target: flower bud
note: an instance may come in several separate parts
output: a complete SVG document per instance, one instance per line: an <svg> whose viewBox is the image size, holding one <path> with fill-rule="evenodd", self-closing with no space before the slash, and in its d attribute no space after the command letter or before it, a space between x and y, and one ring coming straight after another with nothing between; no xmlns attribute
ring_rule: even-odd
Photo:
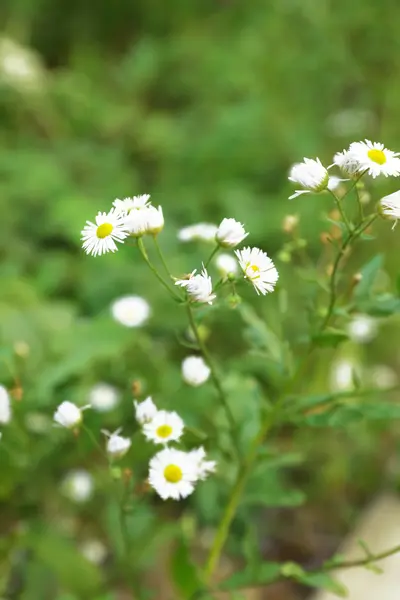
<svg viewBox="0 0 400 600"><path fill-rule="evenodd" d="M59 406L54 414L54 421L59 425L66 428L71 429L77 427L82 421L82 409L78 408L74 403L67 401L63 401Z"/></svg>

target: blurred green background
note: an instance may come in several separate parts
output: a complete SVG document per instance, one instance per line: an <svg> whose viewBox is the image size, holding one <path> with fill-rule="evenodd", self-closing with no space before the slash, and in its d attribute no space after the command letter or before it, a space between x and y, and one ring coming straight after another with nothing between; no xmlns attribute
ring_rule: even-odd
<svg viewBox="0 0 400 600"><path fill-rule="evenodd" d="M117 600L130 597L116 558L121 541L116 533L115 506L105 501L106 475L95 450L83 435L78 441L49 428L54 409L63 399L85 404L90 387L101 380L118 387L123 402L108 415L87 414L90 429L124 427L125 434L133 434L134 471L142 481L152 449L143 443L132 416L132 383L141 398L150 393L161 407L177 409L189 424L200 428L216 401L209 387L190 390L180 382L180 362L189 351L179 343L187 334L183 315L154 282L134 248L123 247L116 255L88 258L81 249L80 232L86 220L109 208L113 199L150 192L154 205L162 204L167 224L160 240L176 275L197 268L210 251L198 244L180 245L176 236L178 228L200 221L218 223L225 215L245 222L251 245L263 247L276 260L280 275L280 292L268 298L257 298L251 289L242 291L255 310L244 317L227 306L213 309L204 328L211 348L232 373L227 378L238 399L235 405L239 418L248 416L249 407L239 403L246 395L254 401L254 415L243 437L243 445L257 427L258 401L262 390L273 393L280 373L261 357L247 352L256 314L273 327L261 344L274 344L274 335L297 342L307 329L308 283L299 286L293 274L299 261L283 262L278 258L286 240L281 224L286 213L297 213L312 261L321 255L320 233L329 227L320 217L332 207L329 197L301 198L289 203L288 171L292 162L317 155L328 166L335 152L364 137L383 142L394 151L400 148L399 78L400 60L399 14L397 0L293 0L240 2L233 0L114 0L2 0L0 4L0 323L1 345L0 383L13 390L16 423L4 434L0 481L1 524L2 528L0 582L6 598L28 600ZM381 426L358 424L356 434L296 434L309 463L298 472L299 455L292 456L288 480L312 495L308 510L322 531L319 543L289 541L279 528L282 518L296 529L303 521L279 507L302 502L302 497L283 495L281 476L273 472L267 484L280 496L263 515L264 529L260 538L256 518L245 530L246 514L238 521L231 546L232 555L267 555L274 544L286 559L310 560L333 549L360 506L382 482L382 469L397 441L388 434L381 445ZM183 506L166 506L145 497L131 516L130 527L135 549L135 570L146 574L178 539L191 540L197 527L207 536L216 523L230 482L229 467L221 475L200 487L176 525ZM400 245L398 231L390 234L388 224L378 224L378 237L355 259L354 270L378 250L386 254L379 289L393 291ZM152 316L144 329L127 330L111 320L109 306L116 297L130 293L141 295L151 304ZM346 353L370 364L381 363L398 370L397 331L389 324L371 349L346 347ZM89 503L78 508L59 493L64 474L74 468L88 468L94 475L97 490ZM79 544L95 537L107 547L106 568L94 566L78 550ZM310 389L325 389L332 354L322 360ZM346 499L333 522L320 505L335 493ZM375 198L398 189L395 180L373 182ZM176 564L186 561L184 544L178 546ZM168 598L159 587L146 597ZM352 481L352 469L364 473L358 482ZM290 452L292 435L280 441Z"/></svg>

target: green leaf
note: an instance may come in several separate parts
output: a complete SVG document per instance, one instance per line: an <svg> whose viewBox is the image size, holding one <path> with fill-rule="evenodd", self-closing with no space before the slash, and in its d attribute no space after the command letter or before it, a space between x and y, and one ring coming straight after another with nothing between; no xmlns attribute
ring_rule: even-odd
<svg viewBox="0 0 400 600"><path fill-rule="evenodd" d="M329 574L321 571L322 572L308 573L304 572L302 576L298 578L298 581L303 584L319 589L323 589L332 593L342 598L346 598L348 595L348 591L346 587L341 583L336 580Z"/></svg>
<svg viewBox="0 0 400 600"><path fill-rule="evenodd" d="M382 268L384 260L384 256L380 254L374 257L367 263L361 268L360 273L362 277L361 280L355 288L354 295L355 299L360 300L368 297L372 295L373 285L377 275L380 269Z"/></svg>
<svg viewBox="0 0 400 600"><path fill-rule="evenodd" d="M180 598L189 599L197 590L202 589L203 584L191 559L189 549L187 545L183 539L180 539L176 548L171 558L170 565L170 573L173 581L180 593Z"/></svg>
<svg viewBox="0 0 400 600"><path fill-rule="evenodd" d="M312 338L314 342L318 345L322 347L337 347L341 343L349 339L348 334L344 331L338 329L332 328L328 328L321 333L319 333Z"/></svg>
<svg viewBox="0 0 400 600"><path fill-rule="evenodd" d="M281 564L276 562L264 562L257 566L252 565L247 567L243 570L236 573L224 581L221 585L221 590L228 591L248 587L254 585L267 585L279 578L281 569Z"/></svg>

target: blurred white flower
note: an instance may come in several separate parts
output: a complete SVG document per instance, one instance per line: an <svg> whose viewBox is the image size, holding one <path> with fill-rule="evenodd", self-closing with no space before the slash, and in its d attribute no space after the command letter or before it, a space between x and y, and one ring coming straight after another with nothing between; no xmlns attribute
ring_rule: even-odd
<svg viewBox="0 0 400 600"><path fill-rule="evenodd" d="M348 137L355 136L365 131L371 130L376 123L375 115L372 111L354 108L346 108L330 115L327 120L327 125L331 134L337 137L341 136Z"/></svg>
<svg viewBox="0 0 400 600"><path fill-rule="evenodd" d="M218 229L216 225L208 223L199 223L189 226L185 227L178 232L178 238L180 241L187 242L196 240L208 242L214 241L217 230Z"/></svg>
<svg viewBox="0 0 400 600"><path fill-rule="evenodd" d="M342 358L334 362L331 369L330 378L330 386L332 390L337 392L355 389L355 380L359 379L361 374L359 364L353 360L346 359Z"/></svg>
<svg viewBox="0 0 400 600"><path fill-rule="evenodd" d="M326 168L323 166L318 158L316 160L312 159L304 158L304 162L294 164L291 169L289 177L289 180L299 185L304 189L300 190L296 190L294 194L289 197L290 200L302 194L309 193L319 193L327 188L329 180L329 174Z"/></svg>
<svg viewBox="0 0 400 600"><path fill-rule="evenodd" d="M83 556L90 562L97 565L101 565L105 560L108 554L107 549L104 543L97 539L88 539L81 543L80 550Z"/></svg>
<svg viewBox="0 0 400 600"><path fill-rule="evenodd" d="M143 425L152 421L156 415L158 411L156 406L152 400L150 396L143 401L139 403L136 401L134 401L135 413L136 420L142 425Z"/></svg>
<svg viewBox="0 0 400 600"><path fill-rule="evenodd" d="M398 377L395 371L391 367L381 364L383 365L376 365L371 369L370 374L371 385L381 389L385 389L393 387L397 385L399 381Z"/></svg>
<svg viewBox="0 0 400 600"><path fill-rule="evenodd" d="M4 386L0 385L0 424L7 424L10 422L12 415L11 405L10 398L9 394L7 390Z"/></svg>
<svg viewBox="0 0 400 600"><path fill-rule="evenodd" d="M143 432L147 439L158 444L166 444L172 441L178 441L182 436L184 428L184 423L180 416L175 412L170 412L163 410L159 410L152 420L143 425Z"/></svg>
<svg viewBox="0 0 400 600"><path fill-rule="evenodd" d="M243 225L239 222L232 218L224 218L218 228L216 234L216 241L222 246L231 248L236 246L244 240L248 234L245 230Z"/></svg>
<svg viewBox="0 0 400 600"><path fill-rule="evenodd" d="M238 271L238 264L234 257L226 253L222 253L217 256L215 260L215 265L219 272L222 278L226 278L230 275L237 275Z"/></svg>
<svg viewBox="0 0 400 600"><path fill-rule="evenodd" d="M76 405L69 401L63 401L58 407L54 414L54 421L59 425L68 429L73 428L79 425L82 421L82 410L83 410L89 407L87 406L80 408L76 406Z"/></svg>
<svg viewBox="0 0 400 600"><path fill-rule="evenodd" d="M101 255L108 252L114 252L118 250L117 246L115 242L123 242L128 234L124 216L116 213L113 207L109 213L99 212L95 219L95 223L88 221L83 230L81 238L83 242L82 246L86 253L94 256Z"/></svg>
<svg viewBox="0 0 400 600"><path fill-rule="evenodd" d="M338 189L343 181L347 181L348 180L344 179L334 176L330 176L327 188L331 191L334 191Z"/></svg>
<svg viewBox="0 0 400 600"><path fill-rule="evenodd" d="M400 219L400 190L389 195L385 196L380 200L378 205L378 209L382 217L391 220L395 221L394 225L396 224L398 219Z"/></svg>
<svg viewBox="0 0 400 600"><path fill-rule="evenodd" d="M257 293L265 294L274 291L274 287L279 277L278 272L273 262L265 252L257 248L246 247L242 250L235 251L235 253L238 258L240 266L245 276L253 285Z"/></svg>
<svg viewBox="0 0 400 600"><path fill-rule="evenodd" d="M93 409L99 412L107 412L112 410L118 405L120 397L118 390L114 387L106 383L100 382L92 387L89 392L89 398L88 396L89 403Z"/></svg>
<svg viewBox="0 0 400 600"><path fill-rule="evenodd" d="M30 431L34 433L39 434L47 433L51 425L51 421L47 415L42 414L38 412L30 412L26 414L25 421L26 428Z"/></svg>
<svg viewBox="0 0 400 600"><path fill-rule="evenodd" d="M188 295L192 301L211 304L216 297L216 295L212 293L212 281L205 268L204 267L201 273L196 275L196 269L191 273L187 279L177 280L174 284L187 289L186 290Z"/></svg>
<svg viewBox="0 0 400 600"><path fill-rule="evenodd" d="M292 233L296 228L299 222L299 217L296 215L289 214L284 217L283 224L283 231L286 233Z"/></svg>
<svg viewBox="0 0 400 600"><path fill-rule="evenodd" d="M148 227L148 208L137 210L131 210L129 214L125 218L125 226L130 236L135 237L140 237L147 233Z"/></svg>
<svg viewBox="0 0 400 600"><path fill-rule="evenodd" d="M0 80L4 81L9 85L21 90L32 91L39 90L43 86L45 73L42 63L38 55L32 50L19 44L12 40L7 38L0 38Z"/></svg>
<svg viewBox="0 0 400 600"><path fill-rule="evenodd" d="M127 215L133 210L142 210L147 208L150 204L150 194L138 195L140 196L129 197L122 199L114 199L113 205L118 213L123 213Z"/></svg>
<svg viewBox="0 0 400 600"><path fill-rule="evenodd" d="M354 316L353 320L348 324L347 331L350 338L353 341L360 344L367 343L373 340L376 336L378 332L377 321L373 318L368 315L360 314L355 316Z"/></svg>
<svg viewBox="0 0 400 600"><path fill-rule="evenodd" d="M93 494L94 485L92 476L88 471L81 469L77 469L69 472L65 477L62 483L62 490L65 496L66 496L71 500L78 503L83 503L89 500Z"/></svg>
<svg viewBox="0 0 400 600"><path fill-rule="evenodd" d="M191 451L190 454L191 458L193 458L197 471L197 479L205 480L210 473L214 473L216 469L216 461L206 461L206 453L203 447L200 447Z"/></svg>
<svg viewBox="0 0 400 600"><path fill-rule="evenodd" d="M110 457L115 459L122 458L128 451L131 445L131 440L128 438L119 435L121 431L121 427L113 433L109 433L106 429L101 431L106 435L108 439L106 445L106 449L107 453Z"/></svg>
<svg viewBox="0 0 400 600"><path fill-rule="evenodd" d="M129 296L123 296L114 301L111 306L111 312L114 319L121 324L127 327L138 327L144 324L150 316L150 306L144 298L138 296L133 295Z"/></svg>
<svg viewBox="0 0 400 600"><path fill-rule="evenodd" d="M344 150L335 154L333 158L333 164L340 168L346 176L353 178L357 176L360 172L360 165L358 160L353 153L347 150Z"/></svg>
<svg viewBox="0 0 400 600"><path fill-rule="evenodd" d="M211 371L207 364L205 362L202 357L198 356L188 356L183 360L182 365L182 376L185 382L190 385L196 387L201 385L206 382L210 375Z"/></svg>
<svg viewBox="0 0 400 600"><path fill-rule="evenodd" d="M197 479L198 474L195 461L189 453L170 448L166 448L154 456L150 461L149 470L149 483L164 501L169 498L177 500L188 497L194 490L194 485Z"/></svg>
<svg viewBox="0 0 400 600"><path fill-rule="evenodd" d="M368 174L374 178L381 174L385 176L400 176L400 160L398 157L399 153L396 153L385 148L382 143L372 142L366 139L365 142L353 142L349 148L349 152L358 163L360 172L367 170Z"/></svg>

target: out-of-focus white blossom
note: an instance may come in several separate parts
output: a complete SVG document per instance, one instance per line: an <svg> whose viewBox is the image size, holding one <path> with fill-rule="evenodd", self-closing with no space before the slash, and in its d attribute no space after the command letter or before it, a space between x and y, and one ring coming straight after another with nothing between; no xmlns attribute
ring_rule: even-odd
<svg viewBox="0 0 400 600"><path fill-rule="evenodd" d="M106 383L100 382L93 386L89 392L89 398L88 398L90 406L95 410L99 412L107 412L112 410L119 404L120 395L118 391L115 387L110 385Z"/></svg>
<svg viewBox="0 0 400 600"><path fill-rule="evenodd" d="M210 473L214 473L216 469L216 461L210 461L206 460L206 453L203 447L200 447L191 451L190 454L194 461L197 469L197 479L205 480Z"/></svg>
<svg viewBox="0 0 400 600"><path fill-rule="evenodd" d="M94 484L93 479L90 473L83 469L77 469L69 472L65 477L62 483L62 490L67 497L71 500L78 503L83 503L89 500L93 494Z"/></svg>
<svg viewBox="0 0 400 600"><path fill-rule="evenodd" d="M113 433L103 430L102 431L107 437L106 449L107 453L111 458L115 459L122 458L128 451L131 445L131 439L127 438L120 435L121 429L119 429Z"/></svg>
<svg viewBox="0 0 400 600"><path fill-rule="evenodd" d="M377 321L373 318L368 315L360 314L356 315L348 325L347 330L349 336L351 340L355 342L360 344L367 343L373 340L376 336L378 332Z"/></svg>
<svg viewBox="0 0 400 600"><path fill-rule="evenodd" d="M85 558L90 562L96 565L100 565L104 562L106 558L108 553L105 544L101 541L97 539L88 539L80 544L80 551Z"/></svg>
<svg viewBox="0 0 400 600"><path fill-rule="evenodd" d="M391 220L395 221L394 225L396 224L398 219L400 219L400 190L389 195L385 196L380 200L378 205L378 209L382 217Z"/></svg>
<svg viewBox="0 0 400 600"><path fill-rule="evenodd" d="M216 225L208 223L200 223L185 227L178 232L178 239L183 242L188 242L197 240L200 241L210 242L215 240L215 236L218 228Z"/></svg>
<svg viewBox="0 0 400 600"><path fill-rule="evenodd" d="M330 378L330 386L332 390L337 392L355 389L355 380L359 379L361 374L359 364L353 360L343 358L334 362L331 369Z"/></svg>
<svg viewBox="0 0 400 600"><path fill-rule="evenodd" d="M0 38L0 80L20 91L29 91L31 92L38 91L42 88L45 81L45 70L39 56L31 49L23 46L8 38L3 38Z"/></svg>
<svg viewBox="0 0 400 600"><path fill-rule="evenodd" d="M113 203L117 213L121 213L125 215L129 215L133 210L143 210L147 208L150 204L150 195L146 194L132 197L128 197L123 199L115 199Z"/></svg>
<svg viewBox="0 0 400 600"><path fill-rule="evenodd" d="M182 365L182 376L185 382L192 386L196 387L201 385L207 381L211 373L210 369L202 357L198 356L188 356L183 360Z"/></svg>
<svg viewBox="0 0 400 600"><path fill-rule="evenodd" d="M111 304L111 312L114 319L118 322L126 327L130 327L132 328L141 326L146 322L150 315L150 306L144 298L138 296L133 295L129 296L124 296L117 299Z"/></svg>
<svg viewBox="0 0 400 600"><path fill-rule="evenodd" d="M77 427L82 421L82 410L83 410L89 407L87 406L80 408L73 403L69 401L63 401L58 407L54 414L54 420L57 424L61 426L69 429Z"/></svg>
<svg viewBox="0 0 400 600"><path fill-rule="evenodd" d="M12 416L11 403L9 394L7 390L4 386L0 385L0 424L8 424L10 421Z"/></svg>
<svg viewBox="0 0 400 600"><path fill-rule="evenodd" d="M233 276L237 275L238 271L238 264L234 257L226 253L222 253L217 256L215 260L215 265L219 272L222 278L226 278L229 276Z"/></svg>

